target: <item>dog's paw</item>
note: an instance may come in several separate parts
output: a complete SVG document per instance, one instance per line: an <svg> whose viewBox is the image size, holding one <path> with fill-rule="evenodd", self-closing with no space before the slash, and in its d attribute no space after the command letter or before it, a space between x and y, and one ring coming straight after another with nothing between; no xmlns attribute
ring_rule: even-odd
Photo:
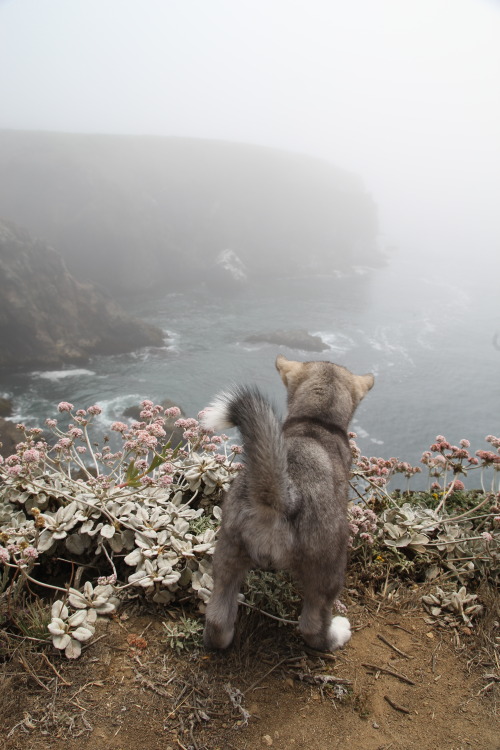
<svg viewBox="0 0 500 750"><path fill-rule="evenodd" d="M341 616L336 616L331 621L329 626L326 626L322 632L310 633L304 632L304 629L299 626L303 637L307 644L315 650L328 652L333 651L345 645L351 637L351 632L349 620Z"/></svg>
<svg viewBox="0 0 500 750"><path fill-rule="evenodd" d="M329 630L329 636L331 640L331 644L330 649L332 650L343 647L349 640L351 636L351 629L349 620L345 617L341 616L337 616L332 619Z"/></svg>
<svg viewBox="0 0 500 750"><path fill-rule="evenodd" d="M224 628L211 622L207 621L205 625L203 636L204 646L208 649L218 649L222 650L229 647L234 637L234 627L230 628Z"/></svg>

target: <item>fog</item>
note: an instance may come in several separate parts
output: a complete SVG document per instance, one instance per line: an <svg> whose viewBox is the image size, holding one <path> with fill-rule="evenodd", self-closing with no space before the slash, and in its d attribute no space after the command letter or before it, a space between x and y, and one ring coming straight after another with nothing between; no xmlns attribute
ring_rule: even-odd
<svg viewBox="0 0 500 750"><path fill-rule="evenodd" d="M88 0L0 0L0 128L56 131L170 135L233 140L270 146L321 156L360 175L378 205L384 243L415 255L442 254L469 265L471 259L491 263L500 257L500 3L489 0L307 0Z"/></svg>

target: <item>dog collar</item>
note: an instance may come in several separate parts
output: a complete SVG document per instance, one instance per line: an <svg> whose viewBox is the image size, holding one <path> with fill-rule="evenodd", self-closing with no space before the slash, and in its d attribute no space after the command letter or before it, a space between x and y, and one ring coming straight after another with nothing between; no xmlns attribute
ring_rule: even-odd
<svg viewBox="0 0 500 750"><path fill-rule="evenodd" d="M347 432L345 429L340 426L317 417L307 416L300 417L299 415L294 417L287 417L283 425L283 429L285 429L296 424L311 424L320 427L333 435L341 437L347 444L349 443Z"/></svg>

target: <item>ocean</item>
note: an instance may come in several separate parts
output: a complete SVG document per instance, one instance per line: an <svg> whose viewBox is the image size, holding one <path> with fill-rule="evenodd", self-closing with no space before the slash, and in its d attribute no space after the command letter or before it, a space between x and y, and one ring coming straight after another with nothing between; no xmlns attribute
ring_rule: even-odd
<svg viewBox="0 0 500 750"><path fill-rule="evenodd" d="M97 402L103 409L99 425L104 433L112 421L123 419L123 410L147 397L157 402L167 398L179 405L188 416L196 416L218 390L232 383L255 383L272 398L279 408L285 410L285 392L273 363L279 351L292 360L329 359L358 373L373 372L376 383L358 409L352 426L364 455L400 458L416 464L439 433L454 443L468 437L474 450L490 448L483 440L487 434L500 435L500 303L497 274L476 265L474 272L439 261L417 264L403 257L393 257L387 266L376 270L360 268L344 275L287 277L239 289L237 294L220 297L205 289L156 296L136 302L121 301L128 311L160 326L169 335L164 349L145 349L123 355L93 357L83 366L0 373L0 394L13 400L15 421L42 426L45 418L57 416L57 404L64 399L81 409ZM303 329L320 336L330 349L321 355L268 344L248 344L245 340L250 334L283 330Z"/></svg>

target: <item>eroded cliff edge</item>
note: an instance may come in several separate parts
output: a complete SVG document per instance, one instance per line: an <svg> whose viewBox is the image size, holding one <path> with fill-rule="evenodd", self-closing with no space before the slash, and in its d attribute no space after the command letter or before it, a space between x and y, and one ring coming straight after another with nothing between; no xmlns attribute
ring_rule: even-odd
<svg viewBox="0 0 500 750"><path fill-rule="evenodd" d="M164 334L159 328L131 317L114 301L93 286L76 281L67 269L61 255L43 241L32 238L28 232L9 222L0 221L0 366L7 367L21 365L54 365L63 363L84 361L92 354L116 354L147 346L164 346Z"/></svg>

